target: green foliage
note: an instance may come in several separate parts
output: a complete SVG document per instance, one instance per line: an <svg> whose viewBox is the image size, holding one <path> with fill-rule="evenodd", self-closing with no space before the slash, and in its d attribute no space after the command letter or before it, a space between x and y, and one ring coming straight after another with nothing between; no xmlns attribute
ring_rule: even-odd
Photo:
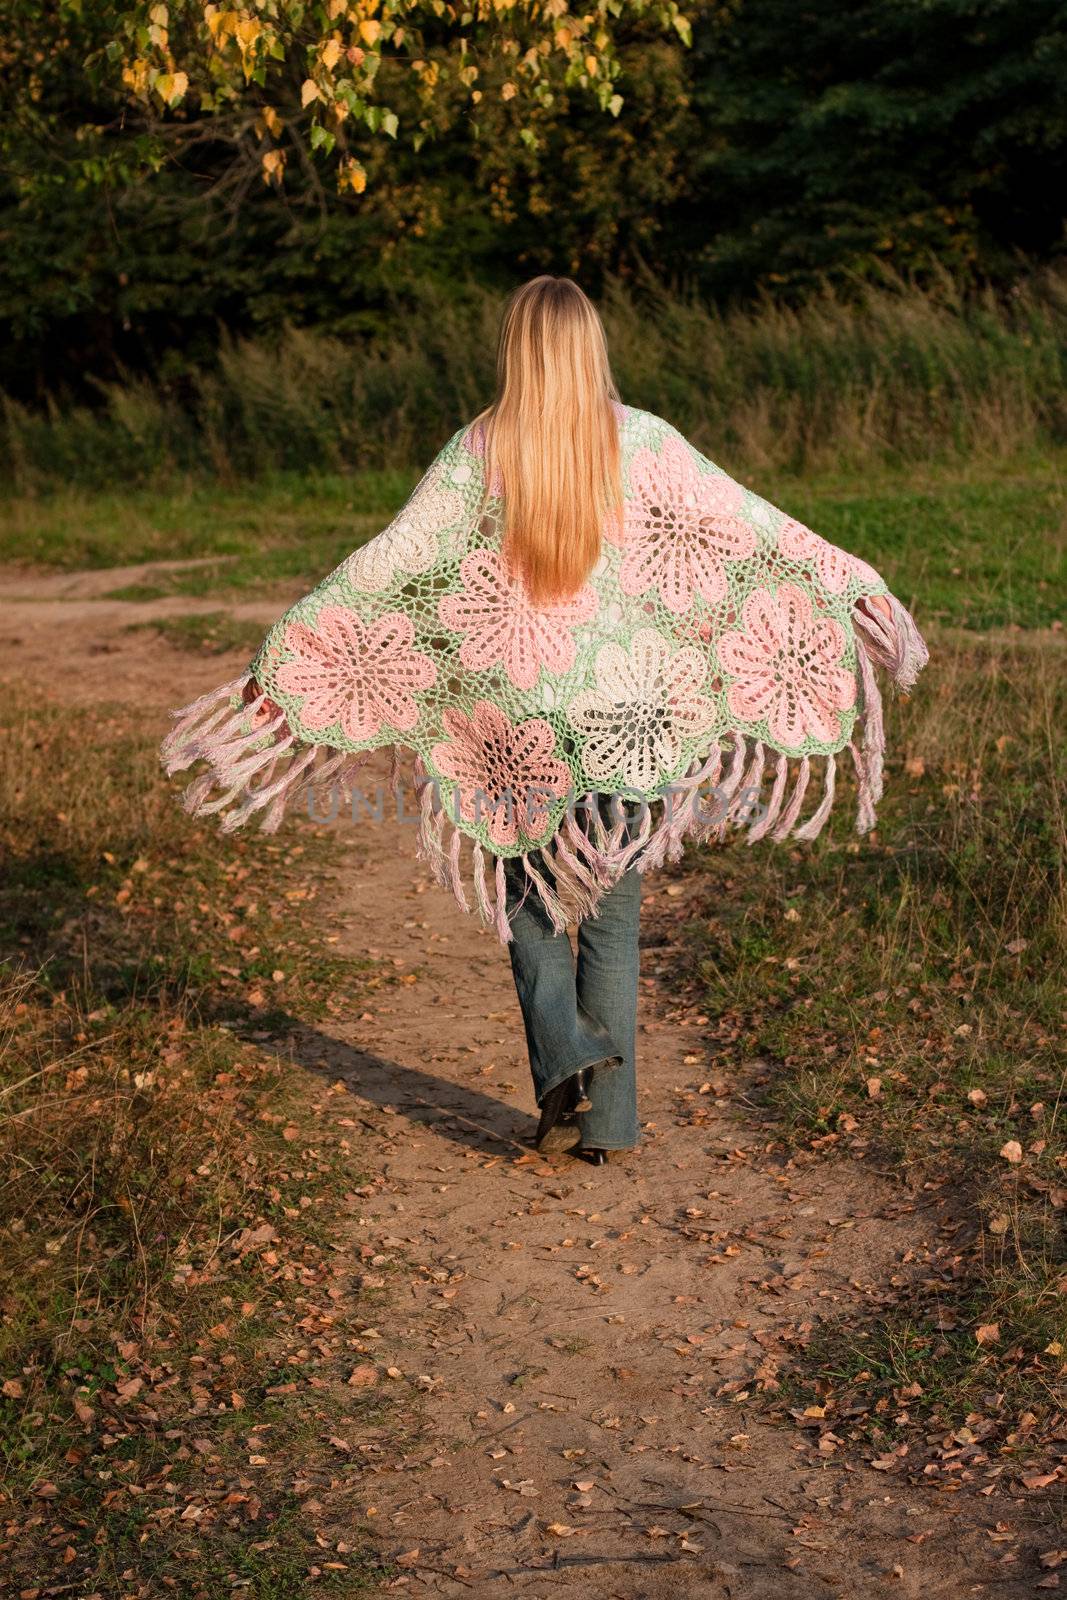
<svg viewBox="0 0 1067 1600"><path fill-rule="evenodd" d="M0 123L0 318L12 334L0 348L0 387L37 404L59 389L100 403L93 381L149 371L184 399L188 376L214 361L220 323L240 338L297 324L355 344L386 333L394 306L411 306L413 284L463 299L466 279L497 287L539 270L572 272L595 291L614 273L633 284L647 272L725 302L767 292L794 302L829 278L848 290L893 273L933 278L935 260L962 282L1014 283L1023 253L1040 262L1060 250L1067 155L1066 47L1058 0L870 0L846 9L818 0L800 18L787 0L747 0L699 7L691 52L653 17L626 6L612 27L612 88L625 102L605 115L588 85L566 79L504 99L501 60L487 67L482 100L445 71L427 99L415 76L383 60L374 82L383 97L335 127L336 102L327 95L300 105L308 68L291 59L279 87L276 131L262 121L269 96L254 82L224 106L164 105L150 73L174 77L201 8L174 7L170 65L145 44L147 102L133 115L113 47L136 8L97 0L56 7L0 0L0 97L12 110ZM339 160L357 164L367 187L335 186ZM262 166L270 153L286 156L283 189ZM241 52L227 32L232 67Z"/></svg>
<svg viewBox="0 0 1067 1600"><path fill-rule="evenodd" d="M731 293L746 284L795 290L814 284L826 272L871 276L883 262L900 271L926 267L932 258L953 274L1012 273L1018 251L1047 255L1062 245L1064 180L1067 173L1067 39L1062 0L859 0L849 6L815 3L798 10L791 0L742 0L698 29L692 73L694 111L710 133L694 156L694 209L683 232L683 247L708 286Z"/></svg>

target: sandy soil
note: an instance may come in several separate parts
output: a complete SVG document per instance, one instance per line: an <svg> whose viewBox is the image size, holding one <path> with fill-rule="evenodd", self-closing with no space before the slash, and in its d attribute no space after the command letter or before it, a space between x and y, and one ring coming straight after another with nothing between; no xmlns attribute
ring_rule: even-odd
<svg viewBox="0 0 1067 1600"><path fill-rule="evenodd" d="M949 1211L852 1161L785 1162L738 1083L719 1084L708 1038L690 1006L679 1011L667 935L691 881L681 874L649 880L639 1064L643 1145L600 1168L532 1154L533 1101L506 952L428 881L412 852L413 829L394 822L340 826L333 913L340 949L376 957L410 980L385 987L343 1025L299 1028L289 1043L300 1067L345 1083L364 1189L350 1225L356 1285L376 1290L372 1329L359 1299L338 1308L362 1349L355 1387L338 1398L356 1412L348 1442L361 1467L351 1486L350 1522L369 1526L398 1568L388 1587L415 1596L581 1595L586 1600L746 1597L1029 1595L1043 1578L1035 1552L1065 1541L1028 1523L1006 1480L909 1482L902 1472L878 1470L817 1423L767 1417L795 1341L826 1316L876 1309L909 1253L935 1246ZM239 658L196 659L126 625L152 616L217 608L224 600L127 605L95 599L100 574L35 582L22 573L0 589L5 666L77 702L136 700L164 729L165 711L244 667ZM364 1390L402 1399L369 1428L353 1397ZM235 607L237 615L271 621L285 594ZM710 1079L719 1085L702 1097L685 1097ZM329 1538L352 1536L340 1517Z"/></svg>

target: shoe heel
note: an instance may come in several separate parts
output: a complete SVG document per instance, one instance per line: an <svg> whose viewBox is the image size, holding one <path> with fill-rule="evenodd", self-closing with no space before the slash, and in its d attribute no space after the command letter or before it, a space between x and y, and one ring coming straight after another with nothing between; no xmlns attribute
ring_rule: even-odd
<svg viewBox="0 0 1067 1600"><path fill-rule="evenodd" d="M593 1067L586 1067L579 1070L574 1076L575 1101L573 1108L575 1112L585 1112L592 1109L592 1102L589 1095L589 1087L593 1071Z"/></svg>

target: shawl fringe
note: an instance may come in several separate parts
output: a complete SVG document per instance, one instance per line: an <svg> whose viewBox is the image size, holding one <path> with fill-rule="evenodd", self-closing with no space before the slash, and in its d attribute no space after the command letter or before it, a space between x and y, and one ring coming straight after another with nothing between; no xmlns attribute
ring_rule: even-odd
<svg viewBox="0 0 1067 1600"><path fill-rule="evenodd" d="M568 812L547 844L515 857L521 894L498 854L487 867L483 846L471 839L467 872L462 859L464 831L442 805L437 787L416 759L413 773L419 790L418 851L437 883L452 893L462 911L470 911L469 884L478 916L505 943L511 938L510 919L518 899L534 894L555 930L596 915L603 897L631 866L642 872L679 859L686 841L722 840L729 830L745 832L749 842L815 839L833 806L837 777L836 755L792 757L734 729L674 783L664 798L643 804L627 838L624 820L606 826L591 793L575 802L588 810L585 828ZM220 814L221 831L231 833L255 816L263 832L275 832L287 811L308 800L327 783L335 796L331 820L338 815L338 796L350 797L353 779L370 758L370 752L352 754L300 741L290 732L285 715L261 694L244 703L252 675L247 673L181 709L160 753L169 775L206 761L206 770L189 785L182 800L186 810L197 815ZM885 667L902 690L910 689L927 659L927 649L909 612L890 595L891 617L854 610L861 739L846 746L856 773L856 830L864 834L875 826L875 808L882 793L885 738L881 698L873 666ZM823 765L820 797L806 820L800 821L817 762ZM399 794L403 778L400 747L393 747L392 785Z"/></svg>

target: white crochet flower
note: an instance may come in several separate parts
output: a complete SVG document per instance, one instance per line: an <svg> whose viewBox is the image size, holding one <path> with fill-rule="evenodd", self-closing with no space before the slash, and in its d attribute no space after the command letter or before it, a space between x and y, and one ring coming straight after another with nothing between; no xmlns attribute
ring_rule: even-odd
<svg viewBox="0 0 1067 1600"><path fill-rule="evenodd" d="M376 593L387 589L400 574L405 579L428 571L437 559L440 535L461 518L465 506L461 494L442 485L438 476L434 475L424 481L394 520L384 531L348 558L344 565L345 575L355 588Z"/></svg>
<svg viewBox="0 0 1067 1600"><path fill-rule="evenodd" d="M581 759L588 779L593 784L621 785L646 795L678 767L685 744L714 728L717 713L714 704L700 692L707 675L707 661L701 652L689 646L672 652L665 639L650 627L637 631L628 647L612 641L602 647L596 657L596 688L582 691L570 703L567 717L584 742Z"/></svg>

